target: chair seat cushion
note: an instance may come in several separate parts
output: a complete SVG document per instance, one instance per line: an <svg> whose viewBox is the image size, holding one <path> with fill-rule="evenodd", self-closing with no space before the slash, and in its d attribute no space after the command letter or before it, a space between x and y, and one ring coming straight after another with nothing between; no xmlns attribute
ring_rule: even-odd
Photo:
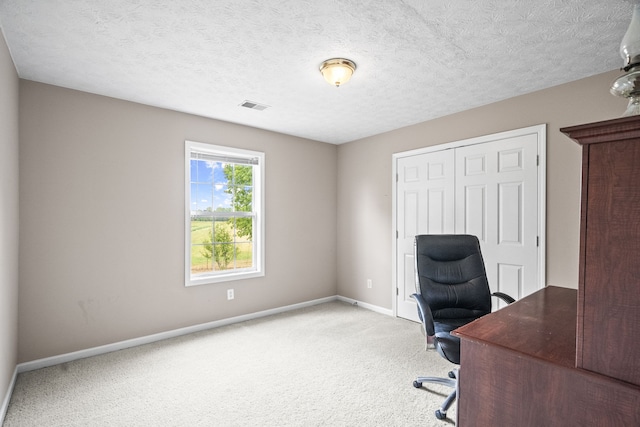
<svg viewBox="0 0 640 427"><path fill-rule="evenodd" d="M450 334L452 331L474 320L474 318L469 319L438 319L434 321L435 331L436 332L434 341L436 349L441 356L455 364L460 364L460 339Z"/></svg>
<svg viewBox="0 0 640 427"><path fill-rule="evenodd" d="M436 334L440 332L444 332L448 333L477 319L475 318L464 318L444 319L440 319L436 318L434 321L434 326Z"/></svg>

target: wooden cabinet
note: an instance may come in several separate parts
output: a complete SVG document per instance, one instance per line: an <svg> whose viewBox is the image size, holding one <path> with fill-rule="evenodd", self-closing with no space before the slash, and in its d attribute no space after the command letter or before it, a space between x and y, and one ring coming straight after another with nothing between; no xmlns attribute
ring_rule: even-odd
<svg viewBox="0 0 640 427"><path fill-rule="evenodd" d="M560 129L583 147L583 163L579 290L549 287L454 331L461 339L461 359L458 408L459 426L491 426L498 425L537 426L541 425L640 426L640 116L636 116Z"/></svg>
<svg viewBox="0 0 640 427"><path fill-rule="evenodd" d="M566 134L583 146L582 208L581 220L580 271L578 302L576 366L588 370L635 384L640 384L640 116L631 117L561 129Z"/></svg>

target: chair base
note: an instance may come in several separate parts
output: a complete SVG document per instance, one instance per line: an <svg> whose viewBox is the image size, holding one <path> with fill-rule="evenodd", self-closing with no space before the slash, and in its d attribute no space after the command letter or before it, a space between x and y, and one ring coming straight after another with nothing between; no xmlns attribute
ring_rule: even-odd
<svg viewBox="0 0 640 427"><path fill-rule="evenodd" d="M456 399L457 395L457 385L458 369L449 372L449 378L429 377L419 377L413 382L413 386L417 388L421 388L423 383L429 383L438 384L454 388L454 389L447 397L442 404L439 409L435 411L436 418L441 419L441 420L446 418L447 411Z"/></svg>

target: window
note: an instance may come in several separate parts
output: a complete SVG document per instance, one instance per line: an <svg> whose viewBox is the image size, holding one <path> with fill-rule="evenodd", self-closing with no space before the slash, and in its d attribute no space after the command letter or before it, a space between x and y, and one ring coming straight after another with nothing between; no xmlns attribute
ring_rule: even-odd
<svg viewBox="0 0 640 427"><path fill-rule="evenodd" d="M185 223L185 282L187 286L264 276L264 255L264 206L263 201L264 153L187 141L185 145L186 218Z"/></svg>

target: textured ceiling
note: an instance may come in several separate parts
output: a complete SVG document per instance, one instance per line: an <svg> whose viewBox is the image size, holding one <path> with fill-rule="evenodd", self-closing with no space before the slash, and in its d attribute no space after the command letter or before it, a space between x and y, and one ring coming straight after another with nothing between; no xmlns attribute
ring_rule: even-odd
<svg viewBox="0 0 640 427"><path fill-rule="evenodd" d="M632 4L629 0L457 0L357 0L0 0L0 23L20 77L23 78L337 144L354 140L618 68L623 64L617 50L631 18ZM337 56L352 59L358 67L351 81L339 88L328 85L317 70L322 61ZM262 112L238 106L246 99L271 106Z"/></svg>

